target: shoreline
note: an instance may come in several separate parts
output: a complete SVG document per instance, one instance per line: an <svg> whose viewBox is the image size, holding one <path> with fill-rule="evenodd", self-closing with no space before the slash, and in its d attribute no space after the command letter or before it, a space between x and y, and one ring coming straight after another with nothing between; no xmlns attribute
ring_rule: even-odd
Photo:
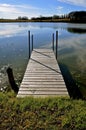
<svg viewBox="0 0 86 130"><path fill-rule="evenodd" d="M75 21L77 20L64 19L51 20L53 19L49 20L28 20L30 19L26 20L22 20L10 19L0 19L0 23L13 23L22 22L20 23L25 22L46 22L53 23L51 22L56 23L54 22L58 23L56 22L67 23L78 23L76 24L80 23L78 24L82 23L80 24L86 24L86 23L85 19L84 21L80 20Z"/></svg>

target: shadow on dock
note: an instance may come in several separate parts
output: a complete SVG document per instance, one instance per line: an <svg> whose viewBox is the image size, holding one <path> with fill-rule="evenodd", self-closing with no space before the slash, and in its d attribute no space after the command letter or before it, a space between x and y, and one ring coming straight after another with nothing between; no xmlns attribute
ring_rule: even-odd
<svg viewBox="0 0 86 130"><path fill-rule="evenodd" d="M83 99L83 97L78 87L79 86L77 86L75 81L70 73L69 69L67 68L68 67L63 64L59 64L61 71L65 81L68 91L70 97L74 99Z"/></svg>

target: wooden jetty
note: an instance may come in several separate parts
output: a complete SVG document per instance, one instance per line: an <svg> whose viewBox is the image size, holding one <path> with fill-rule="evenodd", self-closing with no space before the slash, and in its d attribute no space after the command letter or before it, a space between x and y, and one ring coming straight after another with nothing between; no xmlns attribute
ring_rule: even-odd
<svg viewBox="0 0 86 130"><path fill-rule="evenodd" d="M21 97L30 96L38 97L42 96L40 97L53 96L64 96L68 95L68 92L62 75L58 64L53 51L52 49L34 49L32 52L31 56L28 63L24 76L21 84L19 90L17 97Z"/></svg>

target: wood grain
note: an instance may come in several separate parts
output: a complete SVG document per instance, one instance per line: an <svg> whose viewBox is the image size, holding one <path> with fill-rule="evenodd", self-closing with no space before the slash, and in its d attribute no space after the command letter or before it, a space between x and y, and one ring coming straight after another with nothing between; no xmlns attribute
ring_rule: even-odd
<svg viewBox="0 0 86 130"><path fill-rule="evenodd" d="M50 96L63 96L68 95L68 93L63 77L61 73L61 71L58 64L53 51L52 49L34 49L32 52L31 57L28 63L23 79L21 84L20 87L17 97L21 97L30 96L39 97L39 96L43 97Z"/></svg>

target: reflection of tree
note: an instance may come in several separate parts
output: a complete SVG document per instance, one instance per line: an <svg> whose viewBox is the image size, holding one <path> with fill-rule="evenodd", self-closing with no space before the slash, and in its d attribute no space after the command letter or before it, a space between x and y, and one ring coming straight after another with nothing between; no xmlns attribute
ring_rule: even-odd
<svg viewBox="0 0 86 130"><path fill-rule="evenodd" d="M86 29L76 28L67 28L68 32L75 33L81 33L79 34L83 33L86 33Z"/></svg>

